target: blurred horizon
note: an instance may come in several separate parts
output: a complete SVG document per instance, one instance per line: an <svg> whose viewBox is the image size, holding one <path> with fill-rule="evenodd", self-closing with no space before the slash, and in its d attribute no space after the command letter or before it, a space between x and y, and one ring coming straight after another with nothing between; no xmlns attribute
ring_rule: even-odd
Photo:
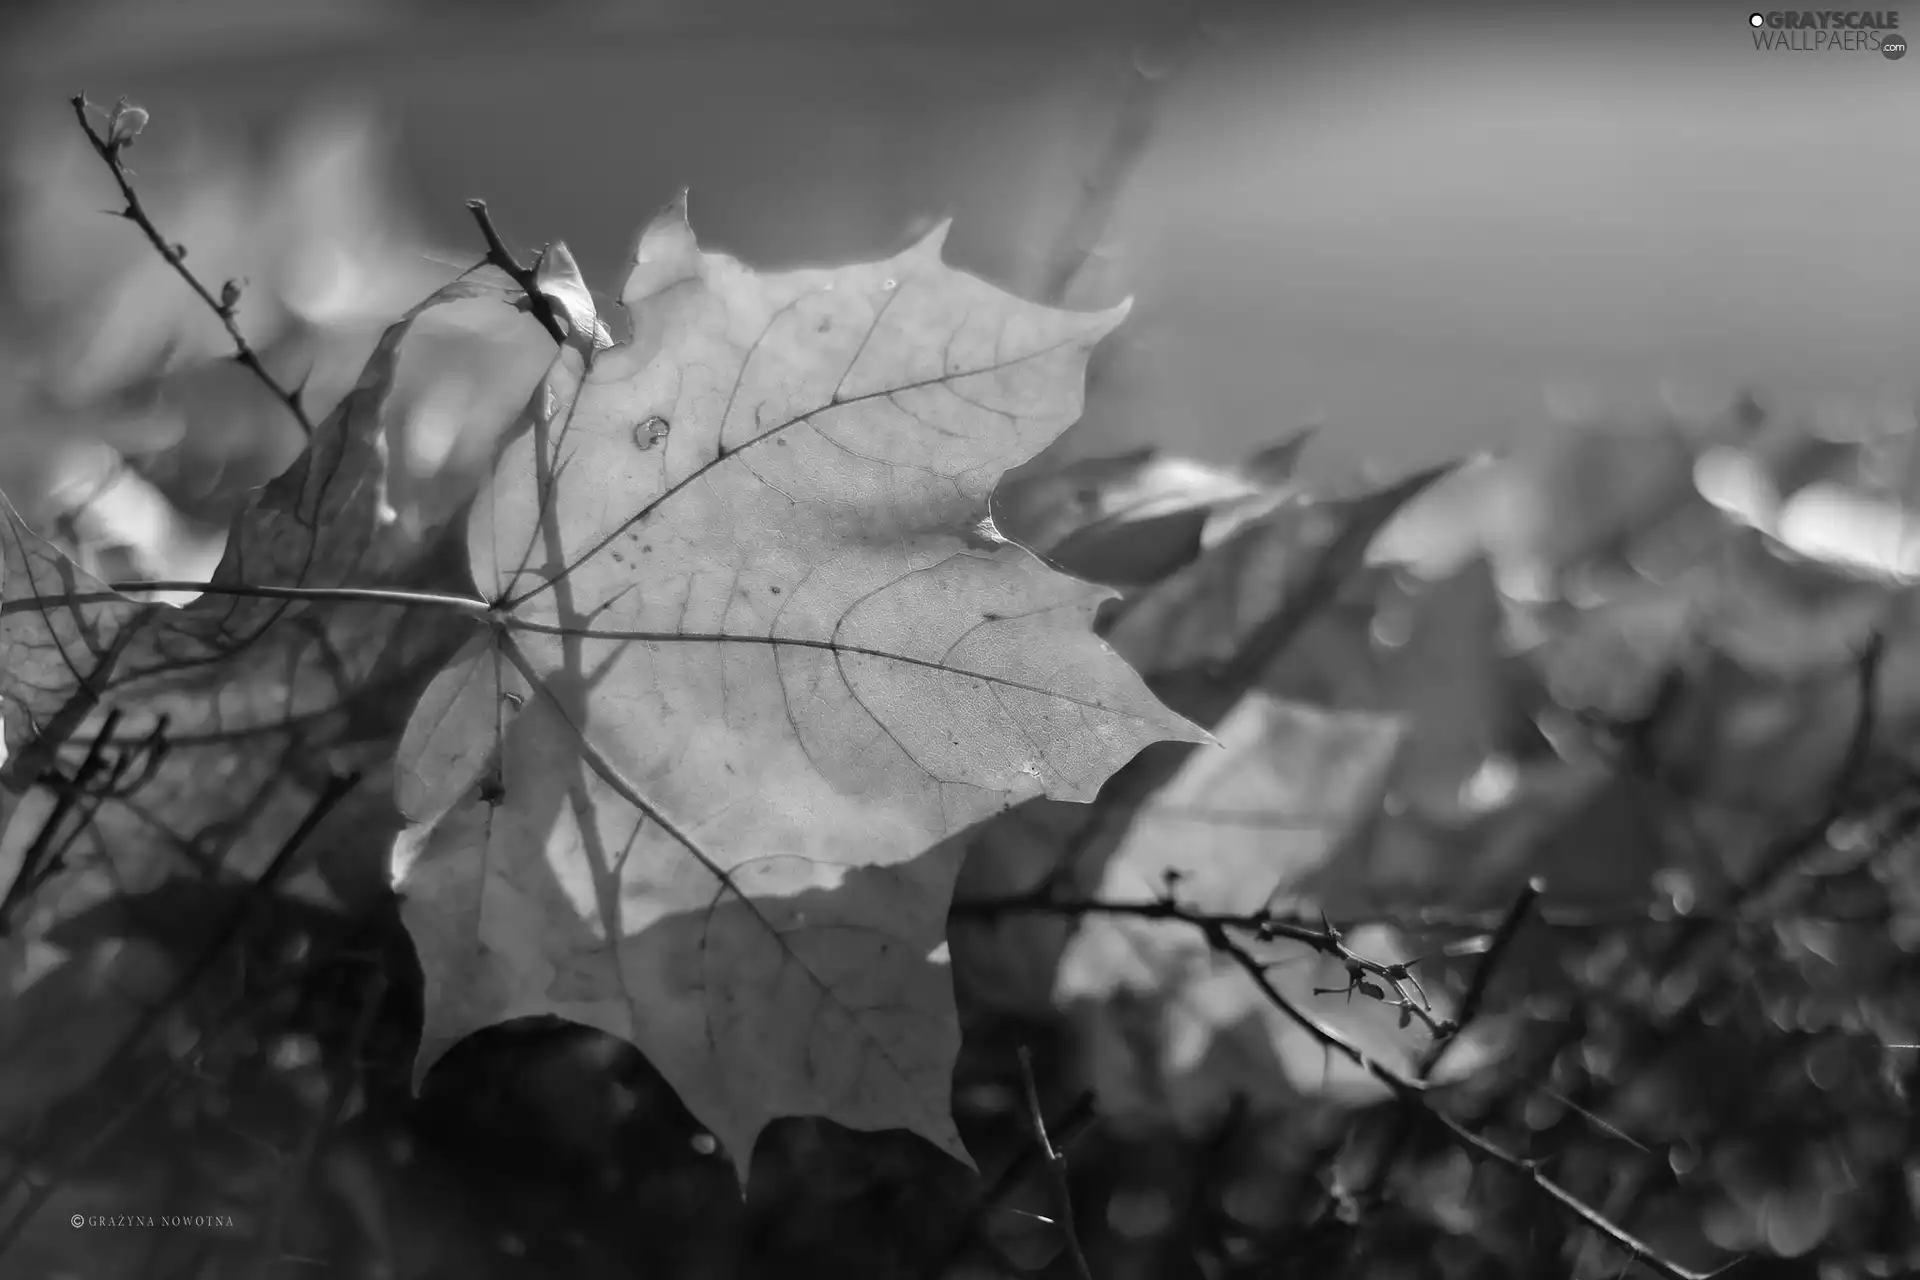
<svg viewBox="0 0 1920 1280"><path fill-rule="evenodd" d="M1063 458L1158 443L1211 460L1234 459L1311 421L1325 424L1308 465L1405 466L1518 440L1561 411L1650 403L1665 385L1721 395L1738 383L1793 397L1906 398L1912 337L1920 328L1920 270L1908 231L1920 206L1920 139L1898 126L1920 102L1920 60L1754 51L1741 10L1723 4L1646 10L1223 10L1190 64L1169 70L1150 139L1122 189L1104 248L1080 295L1090 304L1131 292L1135 314L1102 353L1086 419L1057 448ZM762 0L635 5L579 0L529 13L508 5L191 2L169 5L73 4L17 15L5 56L9 118L72 129L64 99L81 87L103 102L123 93L153 111L155 136L184 135L199 121L256 142L316 102L364 103L390 129L403 201L447 255L478 254L464 199L484 195L509 238L524 248L564 237L595 288L612 293L632 231L683 185L702 241L762 268L873 257L897 248L934 217L953 216L950 261L1026 291L1115 124L1135 60L1178 15L1156 4L1023 6L833 0L797 14Z"/></svg>

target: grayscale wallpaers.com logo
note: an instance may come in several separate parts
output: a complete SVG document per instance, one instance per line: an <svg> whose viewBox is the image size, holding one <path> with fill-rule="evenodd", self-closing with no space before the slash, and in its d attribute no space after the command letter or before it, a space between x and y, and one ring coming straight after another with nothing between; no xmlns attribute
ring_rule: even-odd
<svg viewBox="0 0 1920 1280"><path fill-rule="evenodd" d="M1749 14L1755 49L1804 52L1835 50L1877 52L1889 60L1899 60L1906 52L1906 42L1898 31L1900 14L1896 11L1768 11Z"/></svg>

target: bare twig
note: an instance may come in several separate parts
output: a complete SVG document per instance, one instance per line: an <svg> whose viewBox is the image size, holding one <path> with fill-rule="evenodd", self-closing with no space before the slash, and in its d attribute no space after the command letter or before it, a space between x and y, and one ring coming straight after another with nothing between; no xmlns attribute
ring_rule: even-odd
<svg viewBox="0 0 1920 1280"><path fill-rule="evenodd" d="M245 929L264 898L287 872L293 859L317 827L358 783L359 774L331 778L302 819L250 887L251 891L190 965L185 968L160 999L147 1006L120 1042L95 1071L96 1078L105 1078L137 1051L157 1025L193 991ZM98 1134L35 1188L21 1208L0 1232L0 1258L17 1241L37 1213L60 1186L66 1172L106 1140ZM111 1124L116 1127L128 1120L136 1108L120 1113ZM0 1189L0 1201L4 1201L13 1188Z"/></svg>
<svg viewBox="0 0 1920 1280"><path fill-rule="evenodd" d="M1345 1038L1301 1010L1271 984L1260 962L1217 929L1208 931L1211 944L1246 971L1268 1001L1327 1048L1338 1053L1388 1087L1402 1101L1416 1105L1422 1114L1441 1126L1464 1151L1495 1161L1530 1182L1538 1191L1658 1275L1670 1280L1705 1280L1718 1272L1695 1272L1671 1261L1540 1172L1537 1162L1507 1150L1425 1102L1427 1082L1408 1077L1375 1060Z"/></svg>
<svg viewBox="0 0 1920 1280"><path fill-rule="evenodd" d="M1545 887L1538 876L1528 881L1508 909L1476 967L1450 1034L1433 1038L1415 1067L1415 1078L1424 1083L1430 1081L1440 1062L1461 1034L1477 1018L1487 990L1499 965ZM1363 1213L1378 1202L1389 1178L1409 1142L1420 1119L1417 1106L1403 1106L1396 1125L1371 1170L1366 1185L1354 1191L1354 1200ZM1349 1268L1365 1252L1363 1238L1357 1234L1352 1238L1356 1253L1349 1255Z"/></svg>
<svg viewBox="0 0 1920 1280"><path fill-rule="evenodd" d="M13 880L0 904L0 938L10 933L14 911L66 866L67 854L92 823L106 800L128 800L152 779L172 746L167 736L168 717L160 716L146 736L120 743L115 736L122 713L113 708L93 738L85 757L70 778L51 768L43 770L36 781L55 795L56 803L22 856ZM78 820L68 825L67 818L80 806L86 806Z"/></svg>
<svg viewBox="0 0 1920 1280"><path fill-rule="evenodd" d="M373 1032L387 988L386 975L376 967L368 981L356 1021L343 1054L345 1080L330 1080L326 1105L317 1110L304 1135L300 1151L282 1182L268 1221L256 1243L252 1274L265 1280L280 1260L281 1243L296 1200L305 1188L322 1143L337 1130L358 1079L361 1062Z"/></svg>
<svg viewBox="0 0 1920 1280"><path fill-rule="evenodd" d="M491 219L485 200L471 199L466 204L478 225L487 246L486 262L506 273L527 297L527 309L557 343L565 345L568 333L556 314L550 299L537 287L537 267L524 267L507 247Z"/></svg>
<svg viewBox="0 0 1920 1280"><path fill-rule="evenodd" d="M119 723L121 714L117 709L109 712L100 733L96 735L71 781L71 785L58 790L52 810L21 857L16 873L0 903L0 938L10 933L12 913L58 867L59 855L51 851L73 808L79 804L94 776L106 767L105 756L106 747Z"/></svg>
<svg viewBox="0 0 1920 1280"><path fill-rule="evenodd" d="M1024 1144L993 1181L974 1200L945 1247L930 1253L930 1264L923 1274L925 1280L932 1280L947 1275L960 1260L971 1242L975 1240L986 1216L1010 1194L1041 1157L1041 1149L1031 1144ZM1047 1127L1056 1150L1066 1152L1097 1118L1094 1092L1085 1089Z"/></svg>
<svg viewBox="0 0 1920 1280"><path fill-rule="evenodd" d="M1359 992L1421 1021L1437 1040L1454 1034L1455 1023L1433 1016L1430 1005L1411 970L1411 962L1380 962L1359 953L1345 943L1343 932L1324 919L1319 929L1275 916L1264 909L1241 914L1198 911L1182 904L1171 896L1135 902L1059 897L1045 881L1031 892L1006 897L954 903L950 915L960 918L990 918L1005 914L1033 913L1072 917L1095 915L1176 922L1206 931L1214 929L1242 931L1261 941L1283 939L1298 942L1341 962L1349 972L1347 985L1322 993ZM1393 989L1391 1000L1382 987L1373 978Z"/></svg>
<svg viewBox="0 0 1920 1280"><path fill-rule="evenodd" d="M1044 1166L1049 1177L1057 1220L1065 1248L1080 1280L1092 1280L1092 1272L1079 1240L1064 1151L1056 1146L1049 1135L1028 1048L1021 1044L1018 1052L1029 1117L1036 1144L1044 1159Z"/></svg>
<svg viewBox="0 0 1920 1280"><path fill-rule="evenodd" d="M1415 1069L1419 1079L1429 1079L1450 1047L1457 1042L1458 1035L1477 1018L1494 975L1545 887L1542 878L1535 877L1528 880L1509 908L1494 934L1490 947L1482 956L1461 1002L1452 1035L1432 1042Z"/></svg>
<svg viewBox="0 0 1920 1280"><path fill-rule="evenodd" d="M153 222L134 189L121 156L133 137L113 127L105 137L96 131L87 113L92 106L83 93L69 99L75 115L93 148L113 176L126 205L119 215L138 226L158 253L220 321L234 347L236 361L251 372L267 390L286 407L305 436L311 439L316 428L300 401L298 389L289 391L267 370L237 325L236 316L242 286L236 281L228 281L217 299L186 265L184 248L163 235Z"/></svg>

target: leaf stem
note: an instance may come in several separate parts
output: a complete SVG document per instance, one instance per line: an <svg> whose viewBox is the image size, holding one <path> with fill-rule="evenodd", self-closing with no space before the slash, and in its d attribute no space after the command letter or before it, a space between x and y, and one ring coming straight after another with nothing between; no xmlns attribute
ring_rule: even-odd
<svg viewBox="0 0 1920 1280"><path fill-rule="evenodd" d="M174 580L115 581L107 584L112 591L123 593L169 591L191 591L214 595L274 599L388 604L437 608L479 615L487 614L491 608L484 600L441 593L381 588L353 588L287 587ZM61 601L71 603L75 597L62 596Z"/></svg>

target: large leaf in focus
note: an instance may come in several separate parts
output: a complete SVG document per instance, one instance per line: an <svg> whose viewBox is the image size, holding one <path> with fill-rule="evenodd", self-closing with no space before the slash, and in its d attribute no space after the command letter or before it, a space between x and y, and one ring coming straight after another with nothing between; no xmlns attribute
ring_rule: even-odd
<svg viewBox="0 0 1920 1280"><path fill-rule="evenodd" d="M780 1115L820 1115L857 1129L908 1127L964 1161L948 1103L957 1037L943 927L958 859L945 837L1028 796L1089 801L1110 772L1152 741L1205 736L1164 708L1088 627L1106 592L1055 574L1022 549L970 539L1001 473L1041 450L1080 413L1086 355L1124 312L1067 313L1020 301L940 262L941 232L879 264L763 275L697 247L680 203L644 231L621 299L633 318L633 343L598 353L576 380L571 350L555 370L550 412L508 450L470 520L473 574L498 623L430 688L410 729L399 772L402 807L418 822L395 846L395 877L428 984L419 1072L468 1031L517 1016L553 1012L639 1044L745 1174L759 1130Z"/></svg>
<svg viewBox="0 0 1920 1280"><path fill-rule="evenodd" d="M26 787L63 754L71 765L111 711L121 713L114 748L134 748L164 721L169 749L137 795L103 804L69 856L77 870L106 871L83 879L82 899L112 887L144 887L176 868L252 870L293 830L330 771L362 766L389 749L400 728L399 711L461 638L449 612L383 603L273 599L213 590L182 608L140 604L107 590L18 523L8 520L0 592L0 688L10 749L8 784ZM464 282L439 293L388 329L360 381L291 469L264 488L235 525L213 583L227 588L427 586L434 566L389 533L382 412L399 349L414 319L431 307L486 290ZM0 865L10 865L54 804L47 790L34 790L8 823ZM57 913L77 903L55 894L42 908Z"/></svg>

